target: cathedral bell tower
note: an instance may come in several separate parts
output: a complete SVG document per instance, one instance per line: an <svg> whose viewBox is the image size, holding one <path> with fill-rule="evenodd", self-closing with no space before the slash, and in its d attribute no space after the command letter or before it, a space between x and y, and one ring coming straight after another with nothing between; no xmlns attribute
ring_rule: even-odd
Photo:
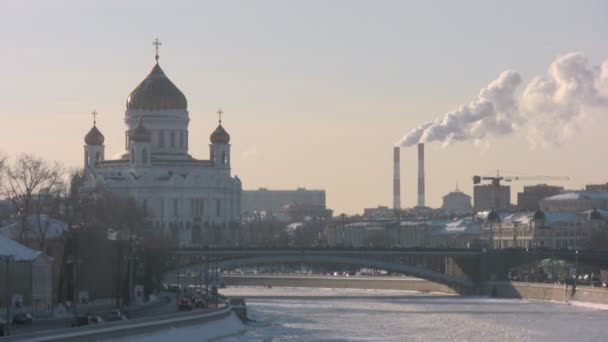
<svg viewBox="0 0 608 342"><path fill-rule="evenodd" d="M85 136L84 157L84 167L85 171L91 169L95 168L96 164L101 161L105 160L105 148L104 144L105 138L103 134L99 130L96 126L96 117L98 113L94 109L92 113L94 119L93 126L90 130Z"/></svg>
<svg viewBox="0 0 608 342"><path fill-rule="evenodd" d="M217 128L213 131L210 137L211 144L210 145L210 158L213 163L215 168L227 170L229 173L230 169L230 136L224 128L223 129L221 116L223 113L221 109L217 112L219 116L219 124Z"/></svg>

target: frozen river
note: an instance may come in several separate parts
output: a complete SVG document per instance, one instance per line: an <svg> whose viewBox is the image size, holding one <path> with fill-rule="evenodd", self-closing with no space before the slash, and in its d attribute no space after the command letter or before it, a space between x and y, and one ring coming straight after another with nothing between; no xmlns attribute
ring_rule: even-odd
<svg viewBox="0 0 608 342"><path fill-rule="evenodd" d="M249 324L244 333L219 340L223 342L258 341L484 341L608 341L608 311L604 311L549 302L463 297L434 294L422 294L400 291L377 290L292 288L230 288L222 291L228 296L246 297L249 314L256 322Z"/></svg>

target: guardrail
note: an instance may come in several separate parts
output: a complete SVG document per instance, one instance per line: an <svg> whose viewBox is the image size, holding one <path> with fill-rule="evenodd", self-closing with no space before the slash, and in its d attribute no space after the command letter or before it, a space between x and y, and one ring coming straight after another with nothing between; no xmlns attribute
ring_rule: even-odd
<svg viewBox="0 0 608 342"><path fill-rule="evenodd" d="M228 304L216 309L212 309L182 313L136 319L126 321L105 323L98 325L76 328L70 328L5 337L0 339L1 342L17 341L24 342L85 341L98 340L104 340L131 335L136 335L140 333L149 333L175 326L190 325L194 323L202 323L230 316L231 308Z"/></svg>

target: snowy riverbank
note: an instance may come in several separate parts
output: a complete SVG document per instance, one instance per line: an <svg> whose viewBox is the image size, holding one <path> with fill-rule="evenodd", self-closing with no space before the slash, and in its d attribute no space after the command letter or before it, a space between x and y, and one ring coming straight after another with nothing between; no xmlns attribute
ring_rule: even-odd
<svg viewBox="0 0 608 342"><path fill-rule="evenodd" d="M191 341L202 342L215 340L219 338L226 337L233 335L240 334L245 329L245 325L241 321L235 314L232 313L224 318L210 321L203 324L192 326L185 326L173 327L163 331L115 339L112 341L127 342L156 342L175 341L186 342Z"/></svg>

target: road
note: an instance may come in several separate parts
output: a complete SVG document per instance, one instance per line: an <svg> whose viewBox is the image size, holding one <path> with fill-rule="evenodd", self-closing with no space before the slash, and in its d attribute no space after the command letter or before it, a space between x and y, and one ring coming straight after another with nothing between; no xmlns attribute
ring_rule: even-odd
<svg viewBox="0 0 608 342"><path fill-rule="evenodd" d="M177 312L176 297L175 293L161 293L157 299L161 302L150 304L144 307L133 309L132 318L140 318L173 313ZM12 334L16 335L67 328L71 327L72 316L63 318L35 319L32 324L24 325L12 325L11 330ZM79 312L90 312L103 318L115 307L111 304L105 305L91 306L84 308L79 308Z"/></svg>

